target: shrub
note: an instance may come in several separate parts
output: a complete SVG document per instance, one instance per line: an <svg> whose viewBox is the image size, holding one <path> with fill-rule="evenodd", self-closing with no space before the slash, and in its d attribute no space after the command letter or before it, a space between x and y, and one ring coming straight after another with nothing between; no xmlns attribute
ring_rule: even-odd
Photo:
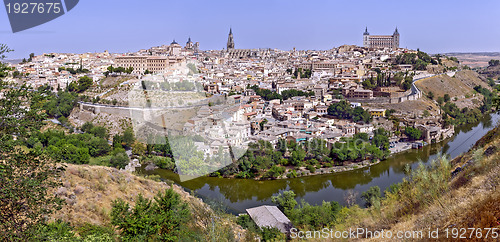
<svg viewBox="0 0 500 242"><path fill-rule="evenodd" d="M261 233L260 233L262 241L280 241L284 239L284 235L276 228L264 227L262 228L261 229Z"/></svg>
<svg viewBox="0 0 500 242"><path fill-rule="evenodd" d="M129 162L129 158L124 149L115 149L111 158L110 157L110 162L111 166L121 169L125 168L125 167Z"/></svg>
<svg viewBox="0 0 500 242"><path fill-rule="evenodd" d="M330 202L323 202L321 205L313 206L304 201L303 200L298 208L294 209L290 212L289 217L292 221L295 226L304 226L311 227L315 229L320 229L325 227L329 227L335 224L341 207L339 203L334 201Z"/></svg>
<svg viewBox="0 0 500 242"><path fill-rule="evenodd" d="M406 127L405 130L406 135L411 139L413 140L417 140L421 138L422 134L422 133L419 129L411 127Z"/></svg>
<svg viewBox="0 0 500 242"><path fill-rule="evenodd" d="M251 218L250 216L245 214L246 215L241 215L237 217L237 224L241 226L245 229L249 229L256 228L257 226Z"/></svg>
<svg viewBox="0 0 500 242"><path fill-rule="evenodd" d="M72 227L67 223L60 220L54 222L40 225L38 228L34 238L31 238L36 240L57 241L70 241L75 239L75 235Z"/></svg>
<svg viewBox="0 0 500 242"><path fill-rule="evenodd" d="M167 157L161 157L157 156L152 159L152 160L154 164L160 168L165 169L174 170L175 168L175 163L171 158Z"/></svg>
<svg viewBox="0 0 500 242"><path fill-rule="evenodd" d="M297 201L295 199L296 194L292 191L284 191L284 192L280 194L277 196L272 196L271 201L279 206L277 207L286 214L290 214L288 213L297 205Z"/></svg>
<svg viewBox="0 0 500 242"><path fill-rule="evenodd" d="M367 191L362 193L361 196L365 201L365 207L370 207L376 204L380 205L381 193L380 188L377 186L373 186L375 187L370 187Z"/></svg>
<svg viewBox="0 0 500 242"><path fill-rule="evenodd" d="M292 170L291 172L287 174L287 178L296 178L297 176L297 174L295 170Z"/></svg>
<svg viewBox="0 0 500 242"><path fill-rule="evenodd" d="M187 204L180 199L180 196L171 189L168 189L164 192L159 192L157 196L152 200L147 199L140 195L137 197L135 206L131 209L127 203L120 199L113 201L113 206L111 214L111 223L116 226L121 230L121 235L124 240L175 241L179 240L179 235L181 235L183 229L190 216Z"/></svg>
<svg viewBox="0 0 500 242"><path fill-rule="evenodd" d="M402 204L401 210L397 211L399 214L416 213L418 209L427 205L431 204L439 198L442 194L448 190L448 182L451 175L451 166L449 161L444 156L433 161L429 167L420 162L417 169L410 172L408 179L404 179L403 182L397 185L397 189L391 188L396 191L385 193L393 200L397 201Z"/></svg>
<svg viewBox="0 0 500 242"><path fill-rule="evenodd" d="M85 242L86 241L90 240L91 241L115 241L115 234L114 229L110 227L106 227L87 223L77 228L76 229L81 237L86 238ZM96 240L91 240L89 239L93 238Z"/></svg>
<svg viewBox="0 0 500 242"><path fill-rule="evenodd" d="M444 102L448 102L452 99L451 98L449 94L445 94L443 98L444 98Z"/></svg>
<svg viewBox="0 0 500 242"><path fill-rule="evenodd" d="M311 173L315 173L316 169L315 167L311 165L307 165L307 167L306 167Z"/></svg>
<svg viewBox="0 0 500 242"><path fill-rule="evenodd" d="M275 179L279 177L284 174L285 169L284 167L280 167L275 165L270 169L261 177L264 178L270 178Z"/></svg>

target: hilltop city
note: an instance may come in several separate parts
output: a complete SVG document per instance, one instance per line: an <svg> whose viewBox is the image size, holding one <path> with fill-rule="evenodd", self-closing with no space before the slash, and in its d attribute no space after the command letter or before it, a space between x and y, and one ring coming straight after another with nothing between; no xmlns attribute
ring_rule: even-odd
<svg viewBox="0 0 500 242"><path fill-rule="evenodd" d="M424 238L422 228L430 218L440 220L443 228L449 228L450 221L460 220L462 227L471 225L469 217L486 224L477 227L491 228L495 217L490 220L478 219L487 209L466 215L458 204L464 204L468 207L493 207L498 175L498 140L500 128L490 125L500 117L493 112L500 110L500 60L491 59L485 68L470 67L451 55L435 54L400 47L401 35L397 27L390 35L372 35L367 27L358 34L361 45L343 45L325 50L238 49L238 32L230 28L223 50L203 50L202 45L189 37L183 46L176 41L128 53L33 53L18 63L0 63L0 141L0 183L5 191L1 191L0 238L55 240L67 238L103 241L139 240L234 241L280 241L293 238L313 238L320 229L332 227L338 229L365 228L358 238L371 238L372 230L398 229L409 225L416 232L404 238ZM0 61L11 50L3 43L0 47ZM358 207L359 200L363 200L366 210ZM492 196L478 195L480 190Z"/></svg>
<svg viewBox="0 0 500 242"><path fill-rule="evenodd" d="M275 49L237 49L232 28L229 32L226 50L201 51L199 42L194 43L190 37L184 47L174 40L169 44L124 54L98 53L72 54L64 53L51 53L33 56L14 66L13 76L34 87L49 85L54 91L69 86L80 78L86 76L93 80L94 85L109 76L127 77L128 81L119 85L132 85L151 75L170 75L180 63L192 60L197 60L197 75L201 78L204 90L211 95L229 95L243 104L233 117L233 122L248 121L248 125L231 131L229 135L230 143L236 145L252 141L264 140L276 145L280 138L300 142L319 138L332 144L344 137L350 137L359 133L366 133L373 137L374 130L381 127L392 132L390 149L393 153L411 148L412 144L396 145L404 133L398 132L408 126L417 128L423 134L418 139L428 143L441 141L453 134L453 126L443 126L438 110L429 105L429 110L408 109L398 110L386 108L384 104L397 104L422 98L422 92L414 84L414 80L454 71L457 67L451 67L447 70L429 71L441 61L438 57L431 57L420 51L399 48L400 35L397 28L392 35L370 35L367 28L362 36L363 46L345 45L328 50L296 50L286 51ZM100 98L96 103L124 106L129 105L125 94L109 95L108 91L99 87L89 92L91 99ZM332 115L328 107L346 100L353 111L357 107L368 114L351 115L347 113L343 119ZM208 147L217 147L223 143L223 136L208 143ZM204 126L202 122L190 119L186 126ZM207 154L213 155L218 149L203 148ZM397 124L388 119L389 115L399 118ZM199 133L206 133L198 127L189 128ZM416 60L407 60L401 57L411 56Z"/></svg>

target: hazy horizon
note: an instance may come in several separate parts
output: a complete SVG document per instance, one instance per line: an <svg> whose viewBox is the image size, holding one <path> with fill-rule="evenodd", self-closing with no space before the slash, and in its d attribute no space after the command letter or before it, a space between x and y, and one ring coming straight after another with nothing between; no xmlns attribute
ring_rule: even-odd
<svg viewBox="0 0 500 242"><path fill-rule="evenodd" d="M436 1L404 2L392 0L382 2L364 1L336 2L321 0L313 2L276 0L272 1L193 1L189 2L152 0L148 1L125 1L96 1L81 1L73 10L50 22L32 29L14 34L11 31L6 11L0 11L0 17L5 20L0 23L1 41L16 51L8 54L8 59L21 59L27 57L32 51L36 54L47 53L88 53L108 51L115 53L134 52L138 50L170 43L174 39L184 46L189 36L195 42L200 42L200 50L220 50L225 48L229 29L232 27L237 48L249 49L256 48L274 48L284 50L324 50L343 45L362 45L362 35L366 26L371 35L391 35L397 26L401 37L400 47L420 50L430 53L457 53L500 52L500 30L497 26L497 17L500 13L500 1L489 0L472 2L466 1Z"/></svg>

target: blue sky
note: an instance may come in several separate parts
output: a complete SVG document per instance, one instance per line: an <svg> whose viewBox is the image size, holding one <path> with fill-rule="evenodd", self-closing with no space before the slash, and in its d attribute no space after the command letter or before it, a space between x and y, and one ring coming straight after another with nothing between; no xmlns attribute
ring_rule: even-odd
<svg viewBox="0 0 500 242"><path fill-rule="evenodd" d="M0 9L0 43L4 43L16 51L8 55L10 59L26 57L31 52L38 54L52 52L101 52L105 50L112 52L127 52L169 43L175 38L183 46L189 36L195 41L199 41L201 49L221 49L225 47L228 31L232 26L235 37L236 48L276 48L288 50L294 47L298 49L328 49L345 44L362 45L362 34L366 25L371 34L392 34L397 25L401 36L401 46L413 49L419 48L430 53L451 52L500 51L500 0L463 1L459 0L421 0L417 1L395 0L364 1L356 0L343 1L313 0L304 1L290 0L232 0L228 1L206 0L80 0L79 4L70 12L50 22L32 29L13 34L4 8Z"/></svg>

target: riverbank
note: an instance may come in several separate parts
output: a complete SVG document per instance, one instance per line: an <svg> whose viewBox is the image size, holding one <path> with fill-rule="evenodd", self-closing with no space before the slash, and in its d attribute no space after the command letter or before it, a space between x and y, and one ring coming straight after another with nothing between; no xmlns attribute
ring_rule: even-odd
<svg viewBox="0 0 500 242"><path fill-rule="evenodd" d="M287 179L299 177L319 175L331 173L337 173L351 171L358 169L366 168L380 163L382 161L378 160L373 162L370 160L364 160L366 161L355 163L351 163L346 165L322 168L318 168L313 171L315 172L313 172L309 170L305 167L301 167L297 170L293 169L290 170L296 171L296 176L294 177L290 177L291 171L284 175L280 177L276 178L277 179ZM260 179L255 179L258 180Z"/></svg>
<svg viewBox="0 0 500 242"><path fill-rule="evenodd" d="M248 208L272 204L271 197L276 195L283 191L295 191L297 201L303 200L313 205L320 204L324 201L337 201L342 205L346 205L345 197L347 193L358 194L355 201L360 204L363 202L359 195L373 186L379 186L382 191L386 190L392 184L401 182L406 176L404 167L409 166L415 170L420 162L426 164L437 158L439 154L445 154L454 158L467 151L492 128L500 119L500 114L490 114L477 123L458 128L455 135L451 138L435 144L431 144L420 149L412 149L405 152L394 154L386 160L375 165L343 172L318 174L311 176L306 176L289 179L263 180L245 179L227 179L215 177L199 177L195 179L181 181L179 175L169 170L159 169L148 171L144 170L145 166L139 168L138 172L147 175L158 175L162 178L173 181L177 184L193 192L204 199L214 200L224 205L236 214L243 212Z"/></svg>
<svg viewBox="0 0 500 242"><path fill-rule="evenodd" d="M397 192L386 193L384 197L379 198L380 205L365 209L355 208L355 212L351 213L334 226L334 230L346 230L360 228L367 228L371 231L386 231L386 234L396 234L400 231L435 231L434 237L447 240L457 238L460 236L446 232L463 228L492 228L496 230L499 228L500 206L500 192L497 188L500 184L500 127L498 123L495 128L474 143L472 147L466 152L453 159L442 159L430 167L422 166L412 173L413 179L404 181L398 185ZM494 240L497 236L486 235L479 230L479 233L473 233L468 238L475 241L483 241ZM424 232L420 239L429 237Z"/></svg>

